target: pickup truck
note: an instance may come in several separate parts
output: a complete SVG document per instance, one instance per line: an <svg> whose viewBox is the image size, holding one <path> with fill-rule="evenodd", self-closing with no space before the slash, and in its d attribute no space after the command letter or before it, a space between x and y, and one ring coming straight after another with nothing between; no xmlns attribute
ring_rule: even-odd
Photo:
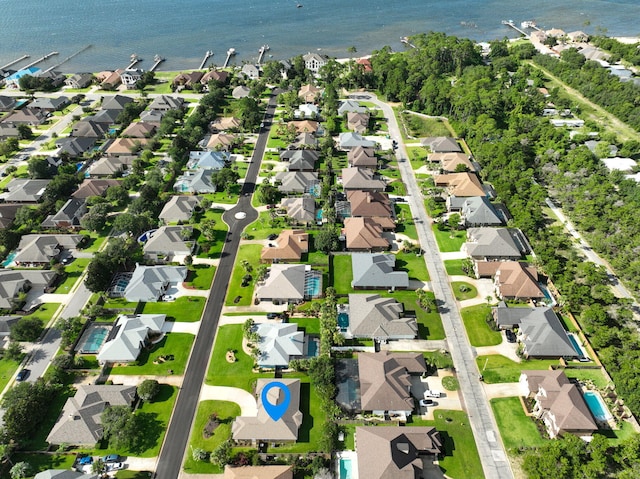
<svg viewBox="0 0 640 479"><path fill-rule="evenodd" d="M432 390L425 390L424 394L424 398L439 398L441 397L441 393L440 391Z"/></svg>

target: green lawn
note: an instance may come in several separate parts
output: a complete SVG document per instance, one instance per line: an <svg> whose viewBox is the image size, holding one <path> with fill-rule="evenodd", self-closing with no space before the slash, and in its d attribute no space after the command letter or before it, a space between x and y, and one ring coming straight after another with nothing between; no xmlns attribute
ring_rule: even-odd
<svg viewBox="0 0 640 479"><path fill-rule="evenodd" d="M298 324L298 330L304 330L307 335L312 334L320 335L320 322L319 318L301 318L293 317L295 318L290 318L289 322Z"/></svg>
<svg viewBox="0 0 640 479"><path fill-rule="evenodd" d="M65 271L67 274L67 276L63 282L56 288L55 293L58 294L64 294L69 293L79 278L87 267L91 260L88 258L76 258L72 263L65 267Z"/></svg>
<svg viewBox="0 0 640 479"><path fill-rule="evenodd" d="M205 381L206 384L222 386L238 387L250 392L252 391L252 383L255 378L252 373L252 368L254 363L253 359L242 351L242 325L225 325L218 328L211 360ZM228 349L235 350L236 362L232 363L227 362L225 358Z"/></svg>
<svg viewBox="0 0 640 479"><path fill-rule="evenodd" d="M226 306L248 306L251 304L256 275L255 272L260 263L260 253L263 245L255 244L240 245L231 280L229 285L225 303ZM248 286L244 287L241 286L243 276L246 274L242 264L243 259L247 261L253 267L252 278ZM238 302L233 301L238 297L240 297Z"/></svg>
<svg viewBox="0 0 640 479"><path fill-rule="evenodd" d="M496 383L518 382L522 370L547 370L551 366L559 366L559 360L538 360L534 359L528 360L524 360L519 364L502 355L486 355L484 356L478 356L476 360L478 367L484 378L484 382L491 384Z"/></svg>
<svg viewBox="0 0 640 479"><path fill-rule="evenodd" d="M186 282L186 285L195 289L202 290L210 290L216 268L214 266L203 264L189 266L189 271Z"/></svg>
<svg viewBox="0 0 640 479"><path fill-rule="evenodd" d="M15 373L20 365L20 362L15 361L4 358L0 359L0 391L4 390L9 381Z"/></svg>
<svg viewBox="0 0 640 479"><path fill-rule="evenodd" d="M452 282L451 284L454 295L458 301L462 301L470 299L476 298L478 294L476 287L469 283L465 282Z"/></svg>
<svg viewBox="0 0 640 479"><path fill-rule="evenodd" d="M346 254L344 255L334 255L332 258L332 270L331 275L333 279L333 286L335 289L337 294L348 294L355 291L351 287L351 283L353 279L351 254ZM340 272L337 275L336 272Z"/></svg>
<svg viewBox="0 0 640 479"><path fill-rule="evenodd" d="M397 291L390 293L384 291L377 293L384 297L391 297L402 303L406 314L415 314L417 319L420 339L429 339L436 340L445 338L444 329L439 314L435 311L428 313L418 306L416 302L416 296L415 291ZM430 292L427 292L428 295L434 295Z"/></svg>
<svg viewBox="0 0 640 479"><path fill-rule="evenodd" d="M213 239L209 240L202 235L197 225L195 225L194 232L194 236L200 249L197 256L203 258L218 258L222 251L226 239L227 231L227 226L222 219L222 216L225 210L217 209L209 209L202 219L213 220L215 221L215 225L213 229Z"/></svg>
<svg viewBox="0 0 640 479"><path fill-rule="evenodd" d="M484 305L477 305L461 309L461 314L471 345L477 347L499 345L502 341L502 336L500 332L492 330L487 323L486 319L491 310L490 306Z"/></svg>
<svg viewBox="0 0 640 479"><path fill-rule="evenodd" d="M410 209L409 204L396 204L395 206L398 219L398 223L396 227L396 232L407 236L413 240L418 242L418 237L417 232Z"/></svg>
<svg viewBox="0 0 640 479"><path fill-rule="evenodd" d="M589 369L569 368L565 368L564 371L568 378L574 378L579 379L584 381L589 380L593 382L597 388L603 389L607 386L608 382L601 370L602 369Z"/></svg>
<svg viewBox="0 0 640 479"><path fill-rule="evenodd" d="M153 346L151 350L143 350L135 364L124 366L118 366L111 368L110 374L166 376L171 369L175 375L180 375L184 374L185 367L189 356L194 339L193 334L183 333L168 333L161 341ZM160 355L173 355L175 359L161 363L154 364L154 362Z"/></svg>
<svg viewBox="0 0 640 479"><path fill-rule="evenodd" d="M44 325L48 324L59 307L61 303L45 303L40 305L36 311L30 315L25 316L31 318L38 318L42 320Z"/></svg>
<svg viewBox="0 0 640 479"><path fill-rule="evenodd" d="M395 269L403 271L407 271L410 279L426 282L430 280L429 274L425 262L423 255L418 256L414 253L410 253L398 252L396 255L396 265Z"/></svg>
<svg viewBox="0 0 640 479"><path fill-rule="evenodd" d="M206 302L206 298L198 296L184 297L177 298L174 302L166 302L144 303L142 312L146 314L167 314L167 319L180 322L195 322L200 320Z"/></svg>
<svg viewBox="0 0 640 479"><path fill-rule="evenodd" d="M272 234L279 234L284 228L285 230L287 226L283 217L272 217L272 210L260 212L257 220L245 229L246 233L249 235L249 239L267 239L268 236Z"/></svg>
<svg viewBox="0 0 640 479"><path fill-rule="evenodd" d="M518 397L508 397L492 399L490 401L498 427L506 449L511 450L541 446L546 442L539 432L533 418L526 416Z"/></svg>
<svg viewBox="0 0 640 479"><path fill-rule="evenodd" d="M235 417L240 415L241 411L239 406L236 403L224 401L207 400L199 403L191 435L188 451L199 448L209 452L213 451L217 447L231 437L231 425ZM219 466L212 464L208 461L195 461L190 453L187 454L184 466L184 471L191 474L214 474L223 472ZM219 424L210 437L205 438L204 432L210 416L215 413L218 416Z"/></svg>
<svg viewBox="0 0 640 479"><path fill-rule="evenodd" d="M466 276L466 273L462 269L463 259L455 259L453 260L445 260L444 263L447 274L451 276Z"/></svg>
<svg viewBox="0 0 640 479"><path fill-rule="evenodd" d="M20 462L27 462L30 467L30 474L34 475L40 472L51 469L71 469L75 460L75 454L59 454L55 453L51 454L47 453L16 453L11 456L11 459L14 464ZM5 472L9 472L10 466L5 469ZM11 477L7 474L1 477ZM7 466L5 463L3 466Z"/></svg>
<svg viewBox="0 0 640 479"><path fill-rule="evenodd" d="M466 242L466 231L456 231L454 236L452 238L450 231L440 231L434 223L433 230L435 235L436 241L441 252L456 252L460 251L462 244Z"/></svg>

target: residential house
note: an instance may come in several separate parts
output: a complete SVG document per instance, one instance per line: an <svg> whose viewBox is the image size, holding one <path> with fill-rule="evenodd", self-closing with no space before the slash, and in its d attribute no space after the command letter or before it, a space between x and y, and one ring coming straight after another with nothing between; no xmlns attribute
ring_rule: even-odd
<svg viewBox="0 0 640 479"><path fill-rule="evenodd" d="M38 67L32 66L32 67L21 69L15 72L8 76L4 79L5 83L5 87L9 89L19 89L19 80L24 76L34 76L41 71Z"/></svg>
<svg viewBox="0 0 640 479"><path fill-rule="evenodd" d="M47 216L41 224L42 228L71 229L80 229L80 220L87 212L86 199L69 198L65 203L55 214Z"/></svg>
<svg viewBox="0 0 640 479"><path fill-rule="evenodd" d="M457 141L453 138L449 137L429 137L420 140L421 145L430 149L432 153L459 153L463 151Z"/></svg>
<svg viewBox="0 0 640 479"><path fill-rule="evenodd" d="M364 73L371 73L373 70L371 62L369 58L360 58L356 60L356 64L361 66L362 69Z"/></svg>
<svg viewBox="0 0 640 479"><path fill-rule="evenodd" d="M127 137L132 138L150 138L154 136L157 130L157 124L142 121L130 123L128 127L119 135L123 138Z"/></svg>
<svg viewBox="0 0 640 479"><path fill-rule="evenodd" d="M37 72L34 76L43 79L50 79L52 87L57 89L63 85L66 78L62 73L57 71L46 70Z"/></svg>
<svg viewBox="0 0 640 479"><path fill-rule="evenodd" d="M408 273L404 271L394 271L396 260L395 254L367 253L355 253L351 255L352 265L352 273L353 279L350 286L354 289L390 289L394 290L399 289L407 289L409 285Z"/></svg>
<svg viewBox="0 0 640 479"><path fill-rule="evenodd" d="M589 41L589 35L582 31L573 31L575 32L570 32L566 34L567 37L571 42L576 43L585 43Z"/></svg>
<svg viewBox="0 0 640 479"><path fill-rule="evenodd" d="M267 276L262 285L257 288L256 293L256 298L261 301L270 301L274 304L298 303L303 301L320 297L322 294L322 274L318 271L312 270L310 265L300 264L272 264L269 268Z"/></svg>
<svg viewBox="0 0 640 479"><path fill-rule="evenodd" d="M13 310L18 306L17 301L21 293L25 293L33 289L43 291L53 283L57 275L54 271L48 270L20 270L0 269L0 310Z"/></svg>
<svg viewBox="0 0 640 479"><path fill-rule="evenodd" d="M72 89L83 89L91 85L94 79L93 75L90 73L79 73L71 76L67 78L64 82L66 86Z"/></svg>
<svg viewBox="0 0 640 479"><path fill-rule="evenodd" d="M261 442L276 444L297 442L299 429L303 421L303 415L300 409L300 380L280 378L276 379L258 378L256 385L257 416L238 416L232 424L231 429L232 438L238 445L251 445L256 446ZM280 404L286 395L289 399L289 405L281 418L277 422L273 420L263 404L263 389L273 382L283 384L288 390L288 395L280 387L270 386L265 395L269 404Z"/></svg>
<svg viewBox="0 0 640 479"><path fill-rule="evenodd" d="M128 302L158 302L168 289L175 288L177 284L183 282L187 275L187 268L182 266L149 266L137 265L129 282L124 292L124 296Z"/></svg>
<svg viewBox="0 0 640 479"><path fill-rule="evenodd" d="M581 437L589 437L598 430L598 426L589 408L579 387L568 379L563 370L526 370L521 373L519 381L523 396L534 400L533 416L542 420L550 437L554 438L566 434L574 434Z"/></svg>
<svg viewBox="0 0 640 479"><path fill-rule="evenodd" d="M442 173L453 173L460 172L460 168L464 168L466 171L473 172L477 171L475 166L467 154L460 152L448 152L446 153L432 153L428 155L428 161L440 164L440 169Z"/></svg>
<svg viewBox="0 0 640 479"><path fill-rule="evenodd" d="M84 119L72 125L72 130L70 136L75 137L83 137L99 139L104 137L107 132L109 127L103 123L97 123L91 120Z"/></svg>
<svg viewBox="0 0 640 479"><path fill-rule="evenodd" d="M194 241L190 239L194 230L190 227L176 226L163 226L150 234L143 246L144 258L157 263L170 262L175 261L177 257L186 257L192 253L194 245Z"/></svg>
<svg viewBox="0 0 640 479"><path fill-rule="evenodd" d="M311 84L306 84L299 89L298 96L300 98L307 103L315 103L320 96L322 91L321 89Z"/></svg>
<svg viewBox="0 0 640 479"><path fill-rule="evenodd" d="M282 183L278 187L278 191L285 193L297 193L301 194L306 193L314 193L318 184L318 172L301 172L297 171L295 172L278 172L275 177L276 182Z"/></svg>
<svg viewBox="0 0 640 479"><path fill-rule="evenodd" d="M355 433L357 456L358 477L365 479L411 479L433 477L438 477L438 473L431 477L428 463L434 463L443 452L443 443L437 430L433 427L420 426L412 427L386 427L358 426Z"/></svg>
<svg viewBox="0 0 640 479"><path fill-rule="evenodd" d="M352 190L358 190L370 192L383 192L386 188L386 183L383 178L377 176L371 169L350 167L342 169L341 178L342 176L342 184L345 191Z"/></svg>
<svg viewBox="0 0 640 479"><path fill-rule="evenodd" d="M359 146L367 148L373 148L376 146L376 142L372 140L368 140L362 137L359 133L351 132L344 132L339 135L339 141L338 139L339 147L343 150L349 150Z"/></svg>
<svg viewBox="0 0 640 479"><path fill-rule="evenodd" d="M551 307L538 307L534 308L518 307L508 307L504 302L500 302L498 306L492 309L492 314L497 326L501 329L519 329L518 340L522 342L524 348L523 353L525 357L544 358L559 358L574 359L580 356L573 346L561 321Z"/></svg>
<svg viewBox="0 0 640 479"><path fill-rule="evenodd" d="M14 220L17 212L17 211L25 205L13 203L0 203L0 229L5 229L10 227Z"/></svg>
<svg viewBox="0 0 640 479"><path fill-rule="evenodd" d="M154 123L159 126L165 114L165 112L161 110L151 110L147 109L140 113L140 120L149 123Z"/></svg>
<svg viewBox="0 0 640 479"><path fill-rule="evenodd" d="M370 412L375 415L392 417L395 415L406 420L415 407L415 400L411 393L411 375L421 376L426 370L426 365L422 353L392 353L387 350L375 353L358 353L358 368L361 402L361 411Z"/></svg>
<svg viewBox="0 0 640 479"><path fill-rule="evenodd" d="M217 189L212 180L213 170L209 169L200 169L194 172L188 171L178 177L174 183L173 189L177 192L182 193L202 194L215 193Z"/></svg>
<svg viewBox="0 0 640 479"><path fill-rule="evenodd" d="M346 248L350 251L361 251L365 252L382 251L387 250L390 246L390 241L383 236L383 229L376 221L371 218L356 218L352 217L344 219L344 225L343 234L346 239Z"/></svg>
<svg viewBox="0 0 640 479"><path fill-rule="evenodd" d="M240 131L242 126L242 121L235 117L219 117L209 124L209 128L211 132Z"/></svg>
<svg viewBox="0 0 640 479"><path fill-rule="evenodd" d="M104 156L91 164L88 168L87 172L91 178L102 177L117 176L130 169L133 164L133 161L138 158L135 156L124 156L112 157Z"/></svg>
<svg viewBox="0 0 640 479"><path fill-rule="evenodd" d="M104 196L109 188L121 186L121 184L118 180L112 179L85 179L78 188L72 195L73 198L82 199L97 196Z"/></svg>
<svg viewBox="0 0 640 479"><path fill-rule="evenodd" d="M459 197L454 195L447 198L447 204L449 212L459 212L462 219L462 223L466 228L473 227L500 226L506 224L506 219L503 211L497 211L493 204L484 196Z"/></svg>
<svg viewBox="0 0 640 479"><path fill-rule="evenodd" d="M0 111L10 111L14 109L16 107L17 103L15 97L3 95L0 95Z"/></svg>
<svg viewBox="0 0 640 479"><path fill-rule="evenodd" d="M296 323L260 323L255 326L255 331L259 338L257 345L260 352L257 361L259 367L268 369L287 368L291 359L299 359L303 357L305 353L305 338L304 331L298 331Z"/></svg>
<svg viewBox="0 0 640 479"><path fill-rule="evenodd" d="M369 110L357 101L353 100L343 100L337 110L338 115L342 116L350 112L357 113L365 113Z"/></svg>
<svg viewBox="0 0 640 479"><path fill-rule="evenodd" d="M348 338L363 338L381 340L416 339L418 330L416 319L403 316L403 304L397 302L392 298L381 297L377 294L349 294L348 326L344 336Z"/></svg>
<svg viewBox="0 0 640 479"><path fill-rule="evenodd" d="M0 194L0 199L8 203L29 203L33 204L38 203L45 192L47 186L51 180L45 179L32 179L14 178L5 186L7 192Z"/></svg>
<svg viewBox="0 0 640 479"><path fill-rule="evenodd" d="M493 277L497 295L500 299L521 301L538 300L545 298L540 286L537 269L524 263L515 261L478 261L475 265L475 270L478 277Z"/></svg>
<svg viewBox="0 0 640 479"><path fill-rule="evenodd" d="M165 223L184 222L188 222L191 218L195 210L200 207L200 199L196 196L191 196L173 195L164 206L159 215L159 219Z"/></svg>
<svg viewBox="0 0 640 479"><path fill-rule="evenodd" d="M315 135L318 130L319 126L319 122L312 120L300 120L296 121L292 121L288 124L294 126L298 134L305 133L309 133Z"/></svg>
<svg viewBox="0 0 640 479"><path fill-rule="evenodd" d="M294 118L300 118L315 119L319 117L320 111L318 105L310 103L302 103L294 112ZM317 128L313 131L317 131Z"/></svg>
<svg viewBox="0 0 640 479"><path fill-rule="evenodd" d="M467 230L467 242L463 247L471 258L478 260L512 260L516 261L520 259L531 251L528 242L520 230L513 228L496 228L482 227L480 228L471 228Z"/></svg>
<svg viewBox="0 0 640 479"><path fill-rule="evenodd" d="M313 133L305 132L296 135L294 142L288 145L288 149L316 149L318 146L318 140Z"/></svg>
<svg viewBox="0 0 640 479"><path fill-rule="evenodd" d="M251 80L255 80L259 79L260 75L260 71L259 67L253 64L244 64L240 70L240 74L244 76L247 79Z"/></svg>
<svg viewBox="0 0 640 479"><path fill-rule="evenodd" d="M348 162L350 167L367 168L376 169L378 165L377 159L373 148L358 146L351 149L347 152L347 156Z"/></svg>
<svg viewBox="0 0 640 479"><path fill-rule="evenodd" d="M4 141L9 138L20 138L21 134L17 126L0 122L0 141Z"/></svg>
<svg viewBox="0 0 640 479"><path fill-rule="evenodd" d="M70 105L70 98L63 96L55 98L51 97L40 97L34 100L29 106L31 108L35 108L49 112L61 110Z"/></svg>
<svg viewBox="0 0 640 479"><path fill-rule="evenodd" d="M483 185L475 173L463 172L461 173L457 173L443 174L434 176L435 186L446 188L448 195L460 197L483 196L488 195Z"/></svg>
<svg viewBox="0 0 640 479"><path fill-rule="evenodd" d="M224 133L217 133L212 135L211 135L207 141L206 146L207 150L222 151L228 152L238 143L239 139L235 135Z"/></svg>
<svg viewBox="0 0 640 479"><path fill-rule="evenodd" d="M364 113L348 112L347 115L347 128L357 133L362 134L366 133L369 128L370 113Z"/></svg>
<svg viewBox="0 0 640 479"><path fill-rule="evenodd" d="M200 82L205 73L198 71L194 71L189 73L181 73L175 77L172 83L173 87L181 87L192 88L195 84Z"/></svg>
<svg viewBox="0 0 640 479"><path fill-rule="evenodd" d="M24 124L31 126L39 126L46 122L50 114L43 110L36 108L31 108L27 107L19 110L14 110L7 115L2 119L2 123L12 125Z"/></svg>
<svg viewBox="0 0 640 479"><path fill-rule="evenodd" d="M240 86L235 87L232 92L232 97L235 99L239 99L248 97L251 91L247 86L243 85L238 85Z"/></svg>
<svg viewBox="0 0 640 479"><path fill-rule="evenodd" d="M185 108L186 104L184 99L180 97L176 97L167 95L160 95L155 97L151 103L147 108L149 110L157 110L161 111L178 110Z"/></svg>
<svg viewBox="0 0 640 479"><path fill-rule="evenodd" d="M191 151L189 154L189 159L187 165L187 169L197 169L220 170L230 163L231 159L231 154L227 152L217 151Z"/></svg>
<svg viewBox="0 0 640 479"><path fill-rule="evenodd" d="M117 86L121 84L120 72L123 70L118 70L114 71L105 71L101 72L96 75L96 79L102 89L111 90L115 90Z"/></svg>
<svg viewBox="0 0 640 479"><path fill-rule="evenodd" d="M163 327L166 320L166 314L137 314L133 315L120 315L116 320L97 356L100 364L109 363L129 363L135 361L145 347L150 345L154 339L159 339L162 335Z"/></svg>
<svg viewBox="0 0 640 479"><path fill-rule="evenodd" d="M224 471L223 479L294 479L293 466L281 465L240 466L236 467L226 465Z"/></svg>
<svg viewBox="0 0 640 479"><path fill-rule="evenodd" d="M21 316L0 316L0 342L4 337L5 339L11 335L11 330L16 323L20 320Z"/></svg>
<svg viewBox="0 0 640 479"><path fill-rule="evenodd" d="M96 138L86 137L74 137L73 136L56 139L56 146L59 150L58 154L64 153L73 158L81 157L95 146L96 142Z"/></svg>
<svg viewBox="0 0 640 479"><path fill-rule="evenodd" d="M302 196L304 197L288 198L283 199L280 206L288 211L286 215L300 223L310 224L316 221L316 210L314 197L310 196Z"/></svg>
<svg viewBox="0 0 640 479"><path fill-rule="evenodd" d="M200 81L203 85L207 85L211 81L215 81L224 84L227 82L229 76L229 72L222 70L218 70L212 69L214 70L210 70L204 74Z"/></svg>
<svg viewBox="0 0 640 479"><path fill-rule="evenodd" d="M320 69L327 64L329 59L326 55L322 55L314 52L309 52L302 56L305 64L305 68L314 74L318 74Z"/></svg>
<svg viewBox="0 0 640 479"><path fill-rule="evenodd" d="M83 239L83 235L71 234L29 234L21 237L14 260L15 265L22 267L41 267L49 265L51 261L58 261L65 251L75 250L77 246Z"/></svg>
<svg viewBox="0 0 640 479"><path fill-rule="evenodd" d="M112 109L101 109L94 115L84 118L95 123L99 123L104 125L108 128L113 125L117 125L119 117L122 110Z"/></svg>
<svg viewBox="0 0 640 479"><path fill-rule="evenodd" d="M387 194L374 191L350 190L347 193L347 198L350 204L350 216L356 218L370 218L380 225L384 231L395 230L396 226L393 208Z"/></svg>
<svg viewBox="0 0 640 479"><path fill-rule="evenodd" d="M268 246L264 247L261 253L261 262L300 262L302 255L308 253L309 249L309 234L303 230L297 229L295 230L283 230L272 244L275 246Z"/></svg>
<svg viewBox="0 0 640 479"><path fill-rule="evenodd" d="M117 94L115 95L107 96L102 99L101 108L103 110L115 110L120 111L124 110L125 106L135 100L131 97Z"/></svg>
<svg viewBox="0 0 640 479"><path fill-rule="evenodd" d="M127 406L132 407L136 397L136 387L131 385L92 385L84 384L77 386L76 394L72 397L68 398L58 419L46 439L48 443L57 445L70 444L77 446L94 447L103 437L102 419L101 415L108 406Z"/></svg>
<svg viewBox="0 0 640 479"><path fill-rule="evenodd" d="M116 138L107 148L105 152L107 156L112 157L129 156L134 155L141 151L149 141L147 138Z"/></svg>
<svg viewBox="0 0 640 479"><path fill-rule="evenodd" d="M288 171L298 171L311 172L315 170L316 160L313 158L319 156L312 153L316 153L312 150L295 150L295 153L301 153L297 155L293 154L289 160Z"/></svg>

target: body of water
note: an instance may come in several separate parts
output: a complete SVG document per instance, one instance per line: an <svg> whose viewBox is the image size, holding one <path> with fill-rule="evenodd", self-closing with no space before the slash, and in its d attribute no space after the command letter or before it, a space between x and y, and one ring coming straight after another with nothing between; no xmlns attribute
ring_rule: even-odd
<svg viewBox="0 0 640 479"><path fill-rule="evenodd" d="M334 57L348 57L348 47L355 46L359 56L388 45L397 50L403 48L399 41L400 37L428 31L440 31L481 41L515 36L515 32L500 23L511 18L518 24L524 20L534 20L542 27L556 27L567 31L582 30L588 33L605 32L611 36L634 36L640 33L637 20L640 10L637 0L465 0L349 0L270 0L266 1L248 0L138 0L134 2L122 0L0 0L0 67L26 53L32 57L15 65L23 66L51 51L60 53L38 66L49 68L88 45L92 47L62 65L59 70L66 72L93 71L126 67L131 54L135 53L145 60L139 67L149 68L156 53L166 58L161 70L197 69L207 49L214 52L211 63L223 65L226 50L232 47L239 52L233 62L256 61L261 44L269 44L273 58L284 59L310 51L320 51Z"/></svg>

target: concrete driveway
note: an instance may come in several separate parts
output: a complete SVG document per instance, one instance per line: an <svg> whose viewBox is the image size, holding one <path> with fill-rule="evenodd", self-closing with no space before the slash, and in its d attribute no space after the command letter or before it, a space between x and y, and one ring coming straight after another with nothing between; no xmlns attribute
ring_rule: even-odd
<svg viewBox="0 0 640 479"><path fill-rule="evenodd" d="M242 416L246 416L253 417L257 416L257 402L254 396L244 390L239 388L218 386L203 385L200 394L199 399L200 401L209 400L214 400L234 402L240 406Z"/></svg>

